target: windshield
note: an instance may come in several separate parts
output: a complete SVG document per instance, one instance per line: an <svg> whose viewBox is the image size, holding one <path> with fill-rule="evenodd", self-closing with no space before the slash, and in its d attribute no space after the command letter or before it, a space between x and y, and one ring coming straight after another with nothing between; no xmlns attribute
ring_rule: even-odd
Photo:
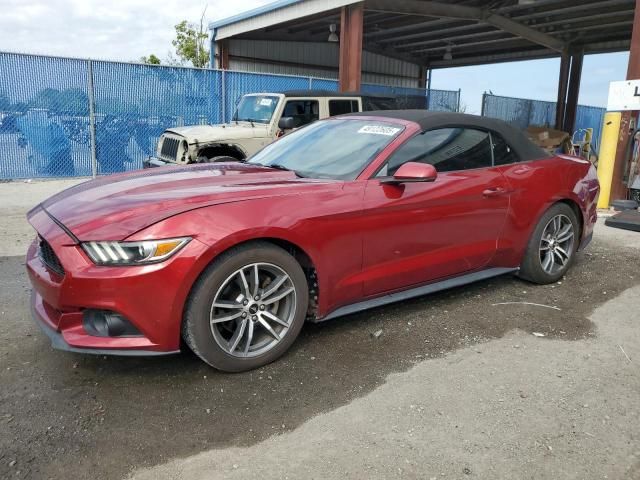
<svg viewBox="0 0 640 480"><path fill-rule="evenodd" d="M373 120L339 119L314 122L287 135L258 152L250 159L249 163L293 170L301 176L313 178L323 178L349 180L355 179L374 157L395 138L405 128L401 125Z"/></svg>
<svg viewBox="0 0 640 480"><path fill-rule="evenodd" d="M270 122L279 100L279 96L261 95L243 96L239 103L236 111L233 117L233 121L245 121L268 124Z"/></svg>

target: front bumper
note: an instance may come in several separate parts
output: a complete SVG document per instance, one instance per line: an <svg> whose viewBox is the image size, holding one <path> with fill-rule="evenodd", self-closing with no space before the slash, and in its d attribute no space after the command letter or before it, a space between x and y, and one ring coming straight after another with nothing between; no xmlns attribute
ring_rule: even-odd
<svg viewBox="0 0 640 480"><path fill-rule="evenodd" d="M180 350L170 351L165 352L161 351L154 351L138 349L109 349L76 347L69 345L61 332L51 327L51 319L44 313L47 309L41 296L36 292L32 290L31 307L32 317L36 323L47 336L50 340L53 348L60 350L76 353L103 355L136 356L162 356L180 353Z"/></svg>
<svg viewBox="0 0 640 480"><path fill-rule="evenodd" d="M180 329L184 305L191 285L197 275L194 271L194 263L206 250L207 246L194 239L172 258L158 264L130 267L111 267L97 266L90 261L79 245L43 211L39 210L31 214L29 220L39 233L52 247L64 268L64 275L58 274L45 264L38 254L38 242L34 241L27 252L26 267L33 289L31 303L34 317L51 340L54 347L75 352L124 355L156 355L174 353L180 351ZM133 336L95 336L86 330L83 324L83 312L87 309L107 310L123 315L141 334Z"/></svg>
<svg viewBox="0 0 640 480"><path fill-rule="evenodd" d="M173 166L177 165L176 163L167 161L157 157L149 156L143 160L143 169L165 166L169 166L173 165Z"/></svg>

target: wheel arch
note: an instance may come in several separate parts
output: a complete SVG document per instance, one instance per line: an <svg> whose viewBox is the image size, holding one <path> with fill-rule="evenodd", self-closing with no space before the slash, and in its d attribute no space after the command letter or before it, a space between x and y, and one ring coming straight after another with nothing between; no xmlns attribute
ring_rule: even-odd
<svg viewBox="0 0 640 480"><path fill-rule="evenodd" d="M522 235L517 236L518 240L511 248L513 253L499 259L499 263L506 260L505 266L521 265L523 260L526 248L540 220L548 210L557 204L566 204L575 214L579 224L579 234L578 238L581 240L584 232L585 220L585 214L580 206L579 199L573 198L570 193L555 197L542 204L533 212L529 218L531 219L528 224Z"/></svg>
<svg viewBox="0 0 640 480"><path fill-rule="evenodd" d="M316 316L318 306L319 290L317 270L316 263L308 252L298 244L288 239L275 236L257 236L241 240L227 243L221 248L214 251L203 264L199 265L197 274L194 280L189 287L188 292L183 307L183 316L181 324L184 320L184 310L188 303L188 299L198 281L209 266L213 262L222 255L235 248L261 243L269 243L279 247L288 252L299 263L306 275L309 291L309 300L308 317L313 318Z"/></svg>
<svg viewBox="0 0 640 480"><path fill-rule="evenodd" d="M551 204L545 211L552 207L554 205L559 203L563 203L567 205L571 208L575 215L579 223L579 237L581 240L582 236L585 222L584 213L577 202L573 199L569 198L563 198Z"/></svg>
<svg viewBox="0 0 640 480"><path fill-rule="evenodd" d="M573 198L571 194L564 194L551 199L543 205L539 209L535 215L527 234L527 242L535 230L536 226L545 213L556 204L564 204L570 207L576 216L579 223L580 238L581 238L585 222L585 214L580 206L579 199Z"/></svg>
<svg viewBox="0 0 640 480"><path fill-rule="evenodd" d="M238 159L239 160L244 160L247 156L246 152L237 144L217 143L204 146L198 149L196 155L197 157L204 156L211 158L218 156L230 156Z"/></svg>

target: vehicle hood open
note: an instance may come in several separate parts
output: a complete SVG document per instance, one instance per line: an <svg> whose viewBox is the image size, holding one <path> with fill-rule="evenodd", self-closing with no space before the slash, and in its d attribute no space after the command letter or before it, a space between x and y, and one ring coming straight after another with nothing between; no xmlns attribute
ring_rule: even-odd
<svg viewBox="0 0 640 480"><path fill-rule="evenodd" d="M159 168L103 177L74 186L50 198L34 209L29 215L41 207L81 241L98 240L122 240L142 229L169 217L191 210L213 205L290 194L297 194L329 182L296 177L294 172L276 170L260 166L240 163L219 163L193 166Z"/></svg>

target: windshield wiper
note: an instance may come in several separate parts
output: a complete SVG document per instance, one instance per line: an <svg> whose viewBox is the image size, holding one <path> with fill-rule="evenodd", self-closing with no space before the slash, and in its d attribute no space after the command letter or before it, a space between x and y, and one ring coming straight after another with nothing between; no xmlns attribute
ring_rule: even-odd
<svg viewBox="0 0 640 480"><path fill-rule="evenodd" d="M276 163L274 164L265 165L266 167L285 171L290 171L295 173L297 177L303 178L305 177L296 171L281 164Z"/></svg>
<svg viewBox="0 0 640 480"><path fill-rule="evenodd" d="M253 128L255 126L254 123L265 123L251 118L239 118L241 119L236 119L236 124L238 120L239 121L248 122L252 125Z"/></svg>

